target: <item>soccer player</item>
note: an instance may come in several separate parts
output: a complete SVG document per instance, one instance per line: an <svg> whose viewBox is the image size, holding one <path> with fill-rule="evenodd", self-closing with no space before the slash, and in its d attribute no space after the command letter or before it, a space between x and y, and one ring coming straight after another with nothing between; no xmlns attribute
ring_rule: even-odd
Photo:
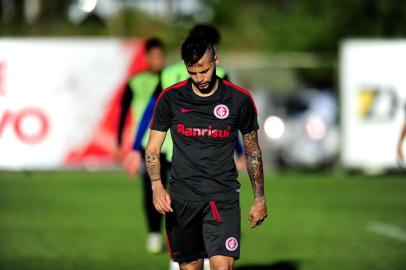
<svg viewBox="0 0 406 270"><path fill-rule="evenodd" d="M239 184L233 156L238 130L243 134L243 139L247 170L252 184L254 199L248 218L252 228L262 223L268 214L264 193L264 183L262 158L257 135L258 124L255 104L249 92L216 76L217 55L212 44L203 37L190 36L182 43L181 54L190 78L164 90L160 95L157 101L151 126L151 131L145 153L146 166L152 182L153 202L158 212L166 215L166 226L168 241L172 259L179 263L181 270L191 269L201 270L203 266L203 258L209 256L211 269L232 269L233 263L240 255L240 227ZM161 177L160 151L168 128L171 132L174 148L168 193L164 187Z"/></svg>
<svg viewBox="0 0 406 270"><path fill-rule="evenodd" d="M162 42L156 38L151 38L145 41L147 60L147 70L132 77L128 83L121 102L121 111L119 121L117 140L117 155L120 162L124 155L121 147L123 130L126 117L131 107L133 114L137 120L135 130L135 137L132 151L124 158L123 165L131 177L135 175L140 170L143 179L144 195L144 209L147 220L147 225L149 233L147 239L147 250L151 253L157 253L161 251L162 245L161 233L162 215L157 212L152 203L152 196L151 183L148 174L145 170L141 170L142 161L148 136L148 128L154 105L153 100L156 99L161 92L160 85L160 73L164 66L165 62L165 51ZM171 152L172 146L168 145L168 147L164 147L160 157L162 166L162 180L165 184L169 170L170 164L167 160L167 150ZM168 140L168 144L170 144L170 140Z"/></svg>
<svg viewBox="0 0 406 270"><path fill-rule="evenodd" d="M406 117L402 128L402 130L399 139L397 147L397 156L399 161L402 167L403 165L404 167L404 161L405 163L403 152L403 143L406 137ZM406 103L405 105L405 118L406 116Z"/></svg>

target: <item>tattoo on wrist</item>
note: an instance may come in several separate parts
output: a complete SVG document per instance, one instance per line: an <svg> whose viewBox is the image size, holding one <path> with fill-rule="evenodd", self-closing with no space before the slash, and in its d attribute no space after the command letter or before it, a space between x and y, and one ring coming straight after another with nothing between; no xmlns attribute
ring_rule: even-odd
<svg viewBox="0 0 406 270"><path fill-rule="evenodd" d="M151 151L147 151L145 155L145 157L146 167L151 181L157 181L161 179L160 174L160 166L159 153L158 153Z"/></svg>
<svg viewBox="0 0 406 270"><path fill-rule="evenodd" d="M263 197L259 197L255 196L254 198L254 202L256 203L265 202L265 197L261 196Z"/></svg>

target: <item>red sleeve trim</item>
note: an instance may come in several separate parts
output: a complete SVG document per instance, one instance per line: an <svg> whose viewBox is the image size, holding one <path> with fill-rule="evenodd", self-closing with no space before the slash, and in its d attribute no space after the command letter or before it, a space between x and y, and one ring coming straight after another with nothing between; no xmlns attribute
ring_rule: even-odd
<svg viewBox="0 0 406 270"><path fill-rule="evenodd" d="M223 83L228 86L243 93L249 97L252 104L256 113L258 114L256 106L252 96L250 92L249 91L238 86L233 84L230 82L226 80L223 80Z"/></svg>
<svg viewBox="0 0 406 270"><path fill-rule="evenodd" d="M162 96L168 92L170 90L178 88L183 86L186 85L188 80L184 80L165 89L159 95L154 107L152 119L149 127L151 128L154 122L154 119L156 107L160 100Z"/></svg>

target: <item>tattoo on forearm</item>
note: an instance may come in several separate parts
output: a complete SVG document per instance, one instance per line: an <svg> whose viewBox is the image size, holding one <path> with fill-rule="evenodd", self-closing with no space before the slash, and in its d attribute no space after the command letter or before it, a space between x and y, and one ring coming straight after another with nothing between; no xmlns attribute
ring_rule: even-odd
<svg viewBox="0 0 406 270"><path fill-rule="evenodd" d="M243 137L245 153L247 170L250 178L254 194L255 201L260 201L264 200L264 181L263 166L261 150L258 142L257 131L252 131L252 132L244 135Z"/></svg>
<svg viewBox="0 0 406 270"><path fill-rule="evenodd" d="M160 165L159 154L155 152L151 151L146 151L145 155L146 167L151 180L152 181L157 181L161 179L160 174Z"/></svg>

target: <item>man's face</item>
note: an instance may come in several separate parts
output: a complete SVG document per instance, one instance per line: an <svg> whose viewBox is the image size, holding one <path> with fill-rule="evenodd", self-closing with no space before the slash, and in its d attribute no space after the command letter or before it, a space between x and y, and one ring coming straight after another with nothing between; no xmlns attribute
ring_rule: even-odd
<svg viewBox="0 0 406 270"><path fill-rule="evenodd" d="M147 56L148 69L152 72L158 72L164 68L165 62L165 55L164 51L160 48L158 47L154 47L148 51Z"/></svg>
<svg viewBox="0 0 406 270"><path fill-rule="evenodd" d="M214 84L216 66L218 62L218 58L216 54L213 60L210 51L206 51L206 52L203 56L196 64L187 66L187 70L192 81L192 82L199 91L203 93L207 93L210 92Z"/></svg>

